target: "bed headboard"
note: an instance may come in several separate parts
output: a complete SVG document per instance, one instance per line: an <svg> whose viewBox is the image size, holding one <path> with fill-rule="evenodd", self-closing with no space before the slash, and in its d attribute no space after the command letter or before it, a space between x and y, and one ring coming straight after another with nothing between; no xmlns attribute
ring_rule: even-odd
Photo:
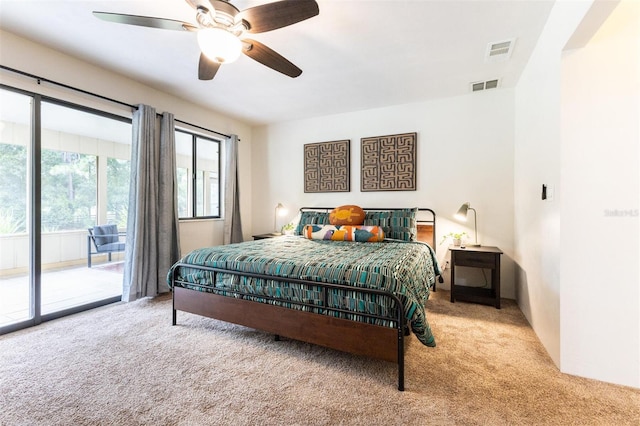
<svg viewBox="0 0 640 426"><path fill-rule="evenodd" d="M416 216L417 226L417 240L429 244L434 251L436 250L435 237L436 239L436 214L432 209L426 208L418 208L418 212ZM329 213L335 207L301 207L299 212L308 211L317 211ZM361 208L366 212L387 211L402 210L405 208L365 208Z"/></svg>

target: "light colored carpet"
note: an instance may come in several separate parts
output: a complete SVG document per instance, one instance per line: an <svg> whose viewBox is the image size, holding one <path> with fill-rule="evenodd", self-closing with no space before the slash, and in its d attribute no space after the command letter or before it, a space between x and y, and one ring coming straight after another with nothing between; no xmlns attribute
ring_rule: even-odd
<svg viewBox="0 0 640 426"><path fill-rule="evenodd" d="M108 306L0 337L0 425L259 425L352 425L510 425L521 424L640 425L640 390L560 374L513 301L505 300L501 311L489 306L448 302L449 293L439 290L428 303L428 316L438 343L436 348L423 347L412 335L407 357L405 393L396 390L396 365L287 340L277 342L269 335L238 326L179 312L177 326L171 326L171 300L167 296Z"/></svg>

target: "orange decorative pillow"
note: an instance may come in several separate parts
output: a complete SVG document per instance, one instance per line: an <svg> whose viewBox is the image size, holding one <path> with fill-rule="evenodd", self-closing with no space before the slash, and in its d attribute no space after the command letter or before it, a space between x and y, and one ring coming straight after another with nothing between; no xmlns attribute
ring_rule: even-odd
<svg viewBox="0 0 640 426"><path fill-rule="evenodd" d="M384 240L384 233L381 227L377 226L360 226L338 225L305 225L301 234L307 239L320 240L345 241L366 242L380 242Z"/></svg>
<svg viewBox="0 0 640 426"><path fill-rule="evenodd" d="M337 207L330 212L329 217L329 223L332 225L350 225L355 226L363 224L365 217L365 213L363 209L358 206L354 205L346 205Z"/></svg>

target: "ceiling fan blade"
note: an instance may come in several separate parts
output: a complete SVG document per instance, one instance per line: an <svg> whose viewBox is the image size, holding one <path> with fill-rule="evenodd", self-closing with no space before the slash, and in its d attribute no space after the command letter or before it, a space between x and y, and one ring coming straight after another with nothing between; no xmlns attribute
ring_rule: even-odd
<svg viewBox="0 0 640 426"><path fill-rule="evenodd" d="M242 42L244 43L243 52L248 56L256 61L261 63L266 66L293 78L298 77L302 72L302 70L273 50L259 42L249 39L243 39Z"/></svg>
<svg viewBox="0 0 640 426"><path fill-rule="evenodd" d="M94 11L93 15L98 18L105 21L131 25L170 30L185 31L197 31L199 27L197 27L185 22L161 18L122 14L115 13Z"/></svg>
<svg viewBox="0 0 640 426"><path fill-rule="evenodd" d="M220 66L220 64L210 59L205 55L201 53L199 61L198 72L198 78L201 80L212 80L216 74Z"/></svg>
<svg viewBox="0 0 640 426"><path fill-rule="evenodd" d="M319 14L319 8L316 0L283 0L278 2L269 3L244 10L238 15L249 24L248 33L258 33L265 32L291 25L310 18Z"/></svg>

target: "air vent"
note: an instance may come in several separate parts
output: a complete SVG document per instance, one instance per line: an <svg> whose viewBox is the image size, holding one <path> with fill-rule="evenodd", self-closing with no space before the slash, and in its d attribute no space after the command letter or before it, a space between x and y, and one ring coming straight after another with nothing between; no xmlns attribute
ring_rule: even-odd
<svg viewBox="0 0 640 426"><path fill-rule="evenodd" d="M479 82L475 82L471 83L471 88L472 92L475 92L484 90L493 89L498 87L499 81L498 79L492 79L494 80L490 80Z"/></svg>
<svg viewBox="0 0 640 426"><path fill-rule="evenodd" d="M490 89L497 88L498 84L498 80L496 79L494 80L489 80L485 82L485 89Z"/></svg>
<svg viewBox="0 0 640 426"><path fill-rule="evenodd" d="M492 42L488 44L485 56L485 62L498 62L505 61L509 59L512 53L514 44L515 44L515 39L510 39L496 42Z"/></svg>

